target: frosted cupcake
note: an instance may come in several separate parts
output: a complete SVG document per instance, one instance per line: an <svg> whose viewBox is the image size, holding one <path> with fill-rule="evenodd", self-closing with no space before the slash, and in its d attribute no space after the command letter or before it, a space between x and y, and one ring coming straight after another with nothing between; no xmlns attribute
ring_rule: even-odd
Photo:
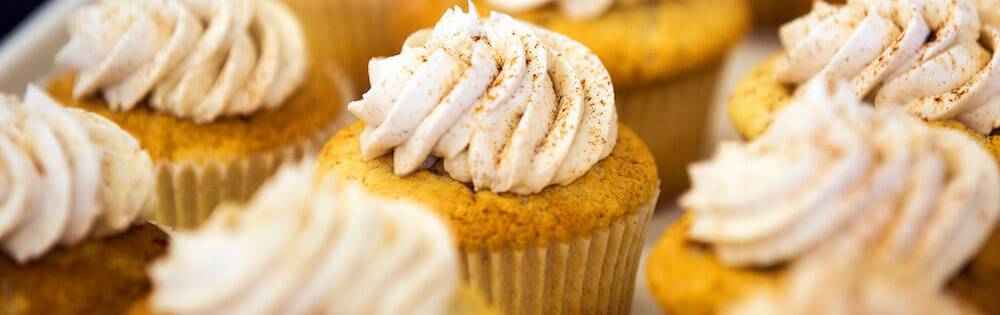
<svg viewBox="0 0 1000 315"><path fill-rule="evenodd" d="M1000 47L1000 31L995 23L1000 20L996 7L983 0L853 1L845 5L835 5L819 2L809 14L783 26L780 33L785 52L763 64L736 88L730 106L730 115L737 130L750 139L764 131L776 113L787 104L789 98L797 87L815 77L830 77L849 81L851 89L857 97L870 100L878 107L899 107L929 121L957 120L980 134L987 135L1000 125L1000 70L1000 54L995 53Z"/></svg>
<svg viewBox="0 0 1000 315"><path fill-rule="evenodd" d="M321 32L305 28L299 19L310 12L294 12L281 2L270 0L189 1L185 0L105 0L83 6L68 20L70 40L57 55L57 63L68 69L51 80L48 89L53 95L68 106L92 111L116 122L138 139L156 164L159 206L154 216L157 221L174 227L185 228L197 226L220 201L244 201L283 162L297 160L314 152L348 115L341 115L349 93L328 53L329 47Z"/></svg>
<svg viewBox="0 0 1000 315"><path fill-rule="evenodd" d="M0 289L0 310L6 313L25 314L122 313L132 301L145 294L149 285L144 270L147 262L164 251L166 235L157 228L143 221L141 216L152 211L154 206L154 170L149 156L139 148L138 142L112 122L81 110L64 108L39 90L30 87L24 101L12 96L0 95Z"/></svg>
<svg viewBox="0 0 1000 315"><path fill-rule="evenodd" d="M148 304L137 304L131 314L425 314L492 314L482 301L462 288L452 239L445 224L431 212L414 204L371 197L354 188L339 190L329 180L314 184L312 164L284 170L242 209L233 205L223 205L200 230L177 233L171 244L168 255L151 268L154 289Z"/></svg>
<svg viewBox="0 0 1000 315"><path fill-rule="evenodd" d="M714 159L691 167L693 187L681 200L680 205L690 213L667 232L651 254L647 280L661 306L672 314L716 314L728 303L755 290L776 288L787 270L786 266L808 258L827 245L846 241L863 244L861 257L899 272L901 276L917 279L934 293L947 290L960 299L993 314L1000 309L994 296L1000 289L1000 265L994 255L1000 248L1000 235L995 228L1000 209L1000 176L995 158L977 142L975 133L930 126L898 109L877 110L858 101L849 83L832 84L821 79L806 86L800 95L775 120L774 125L750 144L723 144Z"/></svg>
<svg viewBox="0 0 1000 315"><path fill-rule="evenodd" d="M457 8L447 11L434 29L419 32L410 37L401 54L371 62L373 88L348 108L362 120L337 133L319 156L320 173L357 184L374 194L396 199L409 199L430 207L448 220L457 238L464 274L474 286L486 292L488 299L505 313L569 313L574 314L627 313L631 300L634 277L646 225L658 199L656 170L652 155L632 130L618 125L613 89L608 74L592 51L562 35L525 24L499 12L484 18Z"/></svg>
<svg viewBox="0 0 1000 315"><path fill-rule="evenodd" d="M687 185L684 167L699 157L707 128L707 114L714 98L716 85L725 55L743 36L750 24L751 10L747 0L703 0L697 1L651 0L487 0L477 2L483 14L493 10L510 14L516 18L569 37L588 47L602 60L613 80L621 121L628 125L646 142L656 159L664 193L671 195L679 194ZM406 2L425 3L423 10L436 9L444 4L465 5L465 0L422 0Z"/></svg>

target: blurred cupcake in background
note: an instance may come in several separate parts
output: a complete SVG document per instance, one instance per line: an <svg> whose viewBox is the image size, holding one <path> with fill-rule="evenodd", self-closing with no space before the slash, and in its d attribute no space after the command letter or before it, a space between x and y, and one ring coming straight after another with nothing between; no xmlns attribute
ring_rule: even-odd
<svg viewBox="0 0 1000 315"><path fill-rule="evenodd" d="M478 294L462 284L454 242L445 223L432 212L416 204L372 197L351 186L340 190L332 181L314 181L314 166L308 163L280 171L245 207L225 203L198 231L178 232L171 243L168 254L152 266L153 292L146 302L134 305L131 314L409 314L494 314Z"/></svg>
<svg viewBox="0 0 1000 315"><path fill-rule="evenodd" d="M153 217L160 223L177 228L196 227L221 201L244 201L284 162L295 161L314 153L324 140L351 116L342 114L351 89L331 56L334 46L323 29L309 27L318 17L307 11L272 0L235 0L213 1L175 0L106 0L88 4L74 12L68 22L70 39L56 57L62 67L49 84L48 90L65 105L97 113L117 123L137 139L156 164L158 207Z"/></svg>
<svg viewBox="0 0 1000 315"><path fill-rule="evenodd" d="M130 303L148 293L149 284L145 271L148 262L164 252L167 236L158 228L146 222L142 217L153 211L155 186L153 163L134 138L107 119L81 110L63 108L40 90L31 87L23 100L13 96L0 95L0 289L0 311L13 314L116 314L124 312Z"/></svg>
<svg viewBox="0 0 1000 315"><path fill-rule="evenodd" d="M686 187L685 165L698 157L707 129L707 117L725 55L744 35L750 24L751 14L747 0L483 0L476 3L482 14L494 10L511 14L516 18L570 37L591 49L601 60L610 74L615 86L617 105L621 121L630 126L646 142L656 159L664 193L672 196ZM425 0L416 2L462 4L466 1L448 0Z"/></svg>

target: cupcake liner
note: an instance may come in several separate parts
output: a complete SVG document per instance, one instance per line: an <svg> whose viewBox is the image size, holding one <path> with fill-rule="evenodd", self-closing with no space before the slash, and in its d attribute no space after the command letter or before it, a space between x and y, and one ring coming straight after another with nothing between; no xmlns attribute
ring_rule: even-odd
<svg viewBox="0 0 1000 315"><path fill-rule="evenodd" d="M481 290L492 305L505 314L628 314L631 306L637 268L645 237L646 228L651 219L659 195L658 191L647 204L640 206L634 214L626 216L606 228L563 242L553 242L545 246L533 246L515 250L509 249L464 251L460 254L463 274L472 286Z"/></svg>
<svg viewBox="0 0 1000 315"><path fill-rule="evenodd" d="M687 187L686 166L700 157L701 149L707 130L708 115L715 93L716 83L720 77L721 63L716 63L696 71L645 86L632 88L625 88L616 92L617 96L616 102L621 120L635 131L645 142L655 157L664 196L674 196Z"/></svg>
<svg viewBox="0 0 1000 315"><path fill-rule="evenodd" d="M249 157L237 158L227 161L210 161L201 163L188 161L179 163L161 162L157 164L157 207L150 219L158 224L181 230L195 228L207 219L218 205L224 202L244 202L252 197L255 191L285 163L295 163L307 157L314 156L330 136L346 123L340 119L311 137L300 142L271 152L255 154Z"/></svg>

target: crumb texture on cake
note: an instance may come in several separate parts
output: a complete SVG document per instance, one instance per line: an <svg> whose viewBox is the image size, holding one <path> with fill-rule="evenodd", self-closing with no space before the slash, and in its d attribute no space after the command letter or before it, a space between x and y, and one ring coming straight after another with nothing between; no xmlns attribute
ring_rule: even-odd
<svg viewBox="0 0 1000 315"><path fill-rule="evenodd" d="M653 158L641 140L627 127L620 128L618 143L611 155L598 163L587 173L568 186L550 186L540 193L531 195L498 194L487 191L476 192L466 185L452 179L438 167L401 177L393 173L392 154L369 161L362 160L358 138L365 124L358 122L337 133L327 144L320 155L318 166L322 176L328 175L359 184L371 192L391 198L405 198L428 205L450 222L460 246L470 250L482 248L520 248L531 245L546 245L550 241L563 241L606 227L627 215L632 214L654 197L658 184L656 167Z"/></svg>
<svg viewBox="0 0 1000 315"><path fill-rule="evenodd" d="M132 228L125 233L102 239L91 239L71 248L60 247L55 249L42 258L25 265L17 265L8 256L0 255L0 314L123 314L133 302L147 295L151 287L146 272L146 266L153 260L165 253L169 236L149 222Z"/></svg>

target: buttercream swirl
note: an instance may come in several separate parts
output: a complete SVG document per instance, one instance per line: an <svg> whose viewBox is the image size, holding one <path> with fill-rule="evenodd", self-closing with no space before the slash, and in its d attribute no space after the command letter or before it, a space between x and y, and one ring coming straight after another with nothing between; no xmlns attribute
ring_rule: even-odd
<svg viewBox="0 0 1000 315"><path fill-rule="evenodd" d="M594 18L599 16L609 10L615 2L632 4L640 2L637 0L538 0L489 0L490 4L503 11L512 12L520 12L534 10L547 5L558 5L561 13L571 18L584 19Z"/></svg>
<svg viewBox="0 0 1000 315"><path fill-rule="evenodd" d="M892 266L867 261L860 249L865 246L849 245L824 249L819 253L794 264L788 277L776 288L753 293L731 305L725 314L732 315L789 315L804 314L827 315L942 315L977 314L972 308L962 305L959 301L938 288L927 285L922 280L900 272Z"/></svg>
<svg viewBox="0 0 1000 315"><path fill-rule="evenodd" d="M356 188L338 190L331 182L313 183L313 167L305 165L284 169L243 208L232 205L221 206L199 231L180 232L173 238L167 256L153 265L150 272L153 284L152 305L158 312L170 314L447 314L453 304L454 294L459 282L457 254L447 226L429 210L412 203L383 200L366 195Z"/></svg>
<svg viewBox="0 0 1000 315"><path fill-rule="evenodd" d="M432 31L421 31L410 37L399 55L372 61L370 65L371 90L364 94L363 99L350 104L349 109L367 124L361 138L362 156L368 160L393 152L395 173L402 175L409 174L433 162L432 156L444 159L444 167L454 179L472 184L478 189L525 194L535 193L552 184L568 184L584 174L597 162L610 154L617 140L617 116L610 76L597 57L584 46L561 35L519 22L504 14L494 13L482 21L472 8L468 14L456 7L445 14Z"/></svg>
<svg viewBox="0 0 1000 315"><path fill-rule="evenodd" d="M979 10L973 0L853 0L844 5L832 5L819 1L811 13L783 26L779 32L787 53L777 67L778 78L788 83L801 84L811 78L822 75L849 80L856 94L861 97L873 97L875 105L880 107L893 106L902 107L926 120L957 119L983 135L1000 126L1000 76L1000 54L995 53L1000 47L1000 32L994 24L981 22ZM985 15L989 9L981 8Z"/></svg>
<svg viewBox="0 0 1000 315"><path fill-rule="evenodd" d="M113 123L99 116L79 110L63 108L43 92L30 87L24 101L12 96L0 96L0 248L17 262L23 263L40 256L55 245L73 245L89 235L105 235L124 230L153 209L154 176L152 162L147 154L141 150L137 141Z"/></svg>
<svg viewBox="0 0 1000 315"><path fill-rule="evenodd" d="M103 0L83 7L73 14L68 22L71 39L56 56L57 62L78 71L73 93L76 98L86 97L100 91L109 106L116 110L131 110L145 97L154 109L201 123L212 121L220 117L247 115L260 111L278 108L304 81L309 59L302 27L294 15L283 3L273 0Z"/></svg>
<svg viewBox="0 0 1000 315"><path fill-rule="evenodd" d="M806 255L822 242L844 237L859 237L881 244L871 255L916 270L935 283L942 283L957 271L976 251L992 230L1000 212L1000 177L995 160L975 140L957 131L933 128L901 111L875 109L858 101L845 82L833 87L826 80L818 80L806 86L788 108L780 114L766 133L749 144L728 143L721 146L714 159L690 167L693 188L681 200L681 205L692 212L694 219L690 237L713 245L722 262L732 266L777 264Z"/></svg>

